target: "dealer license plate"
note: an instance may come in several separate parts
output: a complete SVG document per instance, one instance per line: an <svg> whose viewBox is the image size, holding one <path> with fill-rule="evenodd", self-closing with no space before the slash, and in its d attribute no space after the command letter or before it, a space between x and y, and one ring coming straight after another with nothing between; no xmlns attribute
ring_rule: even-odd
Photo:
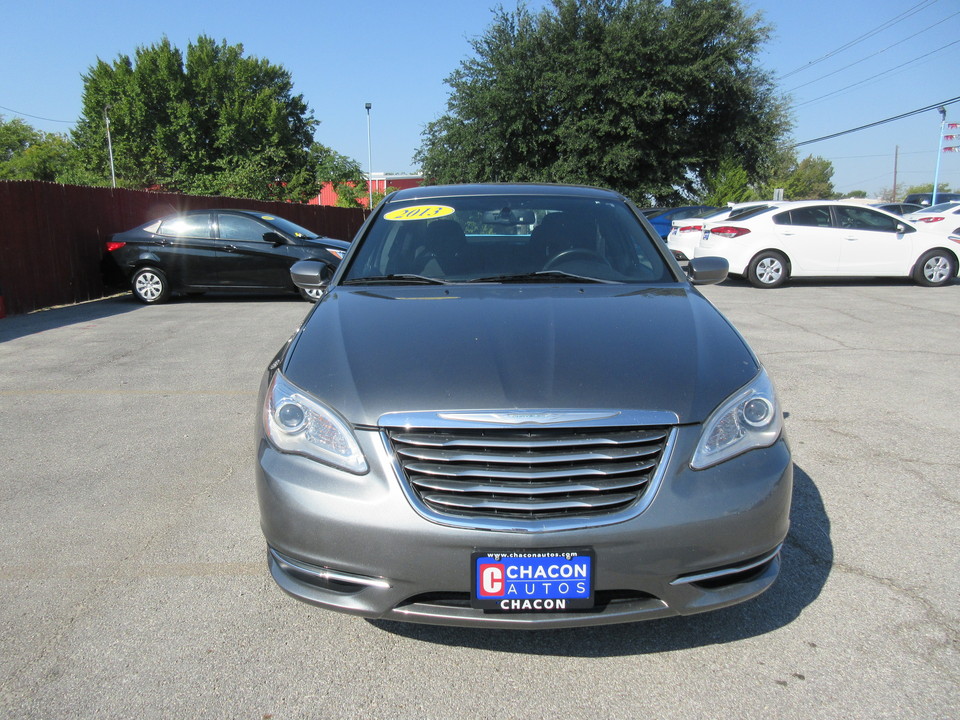
<svg viewBox="0 0 960 720"><path fill-rule="evenodd" d="M589 549L563 550L537 550L476 551L472 556L472 582L471 603L473 607L497 612L557 612L594 607L593 595L595 560L593 551Z"/></svg>

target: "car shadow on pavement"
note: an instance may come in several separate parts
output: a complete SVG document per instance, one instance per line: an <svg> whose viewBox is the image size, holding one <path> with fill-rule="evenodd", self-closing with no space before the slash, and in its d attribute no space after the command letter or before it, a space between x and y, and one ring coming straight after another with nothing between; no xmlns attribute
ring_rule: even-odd
<svg viewBox="0 0 960 720"><path fill-rule="evenodd" d="M125 292L118 295L68 306L62 306L35 311L27 314L9 316L0 320L0 343L53 329L79 324L94 322L105 318L139 310L146 310L152 307L136 301L130 292ZM312 304L293 294L248 294L212 292L208 294L176 296L156 307L174 306L182 304L213 304L218 303L237 304L253 302L283 302L300 305L305 313L312 308Z"/></svg>
<svg viewBox="0 0 960 720"><path fill-rule="evenodd" d="M9 316L0 320L0 343L53 329L84 323L88 323L133 311L143 306L130 301L130 294L109 297L73 305L56 307L32 312L27 314Z"/></svg>
<svg viewBox="0 0 960 720"><path fill-rule="evenodd" d="M384 631L424 642L486 650L552 656L593 657L612 657L664 652L732 642L764 634L788 625L816 600L825 585L833 564L833 548L830 536L830 523L820 494L813 481L802 469L795 465L791 528L783 550L783 562L780 576L772 588L758 598L739 605L703 614L626 624L583 628L533 631L443 627L374 620L367 621Z"/></svg>

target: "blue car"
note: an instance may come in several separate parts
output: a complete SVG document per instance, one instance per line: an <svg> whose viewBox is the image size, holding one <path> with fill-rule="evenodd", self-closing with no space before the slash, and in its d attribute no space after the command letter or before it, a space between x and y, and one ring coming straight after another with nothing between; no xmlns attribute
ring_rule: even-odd
<svg viewBox="0 0 960 720"><path fill-rule="evenodd" d="M672 221L697 216L711 212L717 209L716 207L707 205L697 205L695 206L686 206L675 208L656 208L652 212L642 211L662 239L666 240L672 226Z"/></svg>

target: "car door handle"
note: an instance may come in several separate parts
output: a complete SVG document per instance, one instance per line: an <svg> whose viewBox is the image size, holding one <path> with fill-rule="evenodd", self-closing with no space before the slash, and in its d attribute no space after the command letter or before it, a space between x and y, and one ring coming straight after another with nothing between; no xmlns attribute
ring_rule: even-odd
<svg viewBox="0 0 960 720"><path fill-rule="evenodd" d="M237 246L231 245L223 245L222 249L228 252L232 252L238 250Z"/></svg>

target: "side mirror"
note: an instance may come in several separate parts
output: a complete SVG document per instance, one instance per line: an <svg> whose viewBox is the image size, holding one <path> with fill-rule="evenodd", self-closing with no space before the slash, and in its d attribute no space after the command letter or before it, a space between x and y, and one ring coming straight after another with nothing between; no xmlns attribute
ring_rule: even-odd
<svg viewBox="0 0 960 720"><path fill-rule="evenodd" d="M298 288L305 290L325 290L333 276L333 268L319 261L313 260L303 260L293 264L290 269L291 279Z"/></svg>
<svg viewBox="0 0 960 720"><path fill-rule="evenodd" d="M268 231L262 235L264 241L272 244L276 247L282 245L287 244L287 240L283 236L278 233L274 231Z"/></svg>
<svg viewBox="0 0 960 720"><path fill-rule="evenodd" d="M687 273L690 280L693 284L698 285L714 284L724 281L727 277L729 270L729 263L725 258L715 257L699 257L690 260L688 266Z"/></svg>

